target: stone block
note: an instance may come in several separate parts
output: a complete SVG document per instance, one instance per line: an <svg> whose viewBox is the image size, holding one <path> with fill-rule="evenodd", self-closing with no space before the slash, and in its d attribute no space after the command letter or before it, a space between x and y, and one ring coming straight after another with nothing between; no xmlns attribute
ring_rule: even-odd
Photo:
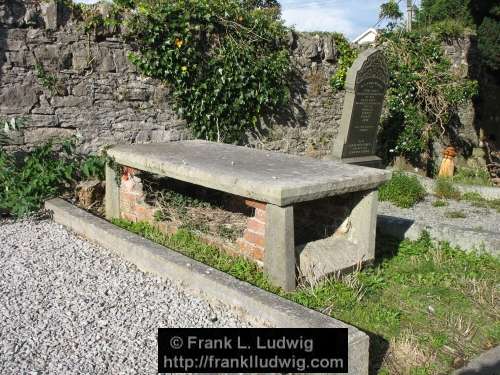
<svg viewBox="0 0 500 375"><path fill-rule="evenodd" d="M3 87L0 90L0 110L4 113L26 113L38 103L38 96L35 88L33 82L26 82L26 83L19 85Z"/></svg>
<svg viewBox="0 0 500 375"><path fill-rule="evenodd" d="M55 139L60 140L67 139L76 134L76 130L72 129L52 128L32 128L34 129L29 129L24 132L25 136L25 142L32 145L44 143L50 140Z"/></svg>
<svg viewBox="0 0 500 375"><path fill-rule="evenodd" d="M266 210L267 216L265 240L264 269L274 284L282 288L286 291L293 291L296 286L296 266L294 232L294 225L293 206L283 207L279 207L269 203Z"/></svg>

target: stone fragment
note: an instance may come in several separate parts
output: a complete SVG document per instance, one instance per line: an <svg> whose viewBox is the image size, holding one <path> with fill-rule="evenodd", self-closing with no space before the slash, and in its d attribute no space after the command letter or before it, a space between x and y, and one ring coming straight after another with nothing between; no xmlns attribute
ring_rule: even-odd
<svg viewBox="0 0 500 375"><path fill-rule="evenodd" d="M76 188L76 197L80 205L86 209L90 208L103 201L104 197L104 185L102 181L96 180L90 180L79 183Z"/></svg>

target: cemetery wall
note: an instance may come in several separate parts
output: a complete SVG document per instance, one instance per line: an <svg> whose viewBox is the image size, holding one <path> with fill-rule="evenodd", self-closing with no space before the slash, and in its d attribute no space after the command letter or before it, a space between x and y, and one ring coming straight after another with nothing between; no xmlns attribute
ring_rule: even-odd
<svg viewBox="0 0 500 375"><path fill-rule="evenodd" d="M56 8L49 2L12 0L0 3L0 117L24 117L28 120L24 131L14 137L13 143L27 148L53 137L63 138L75 135L81 139L81 152L91 152L107 144L137 142L158 142L190 138L183 120L177 117L173 109L168 87L155 80L141 76L127 58L130 47L115 34L104 31L96 37L87 35L83 30L83 25L74 20L68 8ZM263 130L248 135L247 143L255 147L319 157L329 154L338 131L342 114L344 92L333 92L328 81L337 68L337 54L333 38L327 34L289 33L289 44L296 75L291 82L292 94L290 105L272 117L263 119ZM457 43L446 47L455 68L466 73L468 69L470 43ZM476 143L474 127L474 107L471 103L463 108L461 133ZM54 77L57 81L48 89Z"/></svg>
<svg viewBox="0 0 500 375"><path fill-rule="evenodd" d="M105 31L96 36L89 36L83 30L83 25L75 21L70 9L47 2L13 0L0 3L0 117L25 117L27 121L24 131L12 138L14 144L29 147L53 137L64 138L75 135L81 139L83 152L90 152L108 144L134 142L159 142L189 138L184 121L178 118L172 107L168 88L155 80L141 76L127 58L130 47L116 35ZM290 106L272 118L266 118L264 129L258 134L249 135L248 143L260 147L291 152L316 152L316 148L326 150L337 129L341 114L343 94L333 95L328 81L336 66L335 48L331 37L308 34L290 34L289 41L296 72L292 85L293 93Z"/></svg>

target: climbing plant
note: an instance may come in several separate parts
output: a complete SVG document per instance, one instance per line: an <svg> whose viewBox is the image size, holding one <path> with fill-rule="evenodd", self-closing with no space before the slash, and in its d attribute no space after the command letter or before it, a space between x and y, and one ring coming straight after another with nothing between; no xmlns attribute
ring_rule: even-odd
<svg viewBox="0 0 500 375"><path fill-rule="evenodd" d="M199 138L229 142L239 142L246 130L257 127L261 116L285 103L289 97L288 80L290 69L290 59L286 41L287 30L281 22L277 7L249 7L248 2L236 0L191 0L129 1L119 0L120 4L131 9L125 22L126 36L137 49L129 57L143 74L159 79L170 85L178 113L185 118L194 135Z"/></svg>
<svg viewBox="0 0 500 375"><path fill-rule="evenodd" d="M340 33L334 33L333 36L335 41L339 56L338 64L337 68L335 72L332 76L330 82L332 87L334 91L336 91L344 89L346 78L347 72L354 62L358 55L358 50L352 47L348 40Z"/></svg>
<svg viewBox="0 0 500 375"><path fill-rule="evenodd" d="M453 127L453 119L457 116L459 106L469 100L477 94L478 86L476 81L462 78L453 73L451 69L451 63L445 55L439 37L434 34L425 32L404 33L398 31L382 34L377 41L384 51L388 61L390 76L390 82L386 98L386 111L382 121L381 141L386 159L391 159L396 155L401 155L415 164L425 168L431 157L431 148L432 140L442 135L452 136L455 131Z"/></svg>

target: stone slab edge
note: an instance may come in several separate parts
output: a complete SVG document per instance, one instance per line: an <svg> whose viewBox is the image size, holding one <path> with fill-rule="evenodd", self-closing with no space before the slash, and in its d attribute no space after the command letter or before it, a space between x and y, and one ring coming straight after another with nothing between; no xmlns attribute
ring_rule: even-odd
<svg viewBox="0 0 500 375"><path fill-rule="evenodd" d="M500 346L497 346L471 360L468 365L460 369L455 371L452 375L496 375L500 374Z"/></svg>
<svg viewBox="0 0 500 375"><path fill-rule="evenodd" d="M150 160L143 155L131 152L127 145L117 145L107 150L107 154L114 159L116 163L163 176L225 192L280 206L286 206L295 203L314 200L348 193L375 189L390 179L391 175L389 171L368 169L360 171L358 176L345 177L342 181L328 182L319 182L314 185L297 185L285 189L281 186L263 185L241 177L235 180L233 176L229 177L200 169L192 169L188 166L172 165L164 161Z"/></svg>
<svg viewBox="0 0 500 375"><path fill-rule="evenodd" d="M367 375L369 363L369 336L352 326L265 291L162 246L122 229L75 206L58 198L45 202L45 209L52 211L54 221L65 226L95 243L114 252L128 261L136 265L139 269L179 283L184 287L202 295L206 298L234 307L239 313L252 319L261 318L268 322L272 327L281 328L303 327L308 328L348 328L349 356L349 374Z"/></svg>
<svg viewBox="0 0 500 375"><path fill-rule="evenodd" d="M382 234L391 236L402 240L403 239L417 240L423 231L427 231L430 235L432 239L439 241L447 241L453 246L457 246L464 250L468 250L475 249L480 250L484 249L487 252L499 256L500 254L500 233L463 228L445 224L432 225L404 218L386 215L378 215L377 222L377 230Z"/></svg>

